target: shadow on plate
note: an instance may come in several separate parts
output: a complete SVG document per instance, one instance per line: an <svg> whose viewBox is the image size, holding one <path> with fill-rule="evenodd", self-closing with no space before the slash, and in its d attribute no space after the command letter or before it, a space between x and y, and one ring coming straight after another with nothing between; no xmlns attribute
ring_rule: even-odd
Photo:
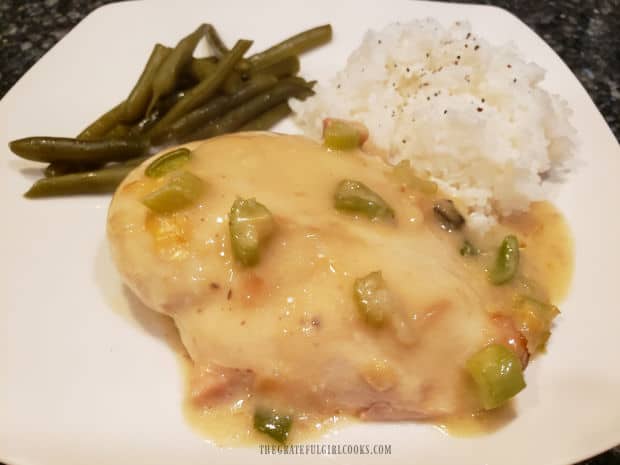
<svg viewBox="0 0 620 465"><path fill-rule="evenodd" d="M43 176L43 170L46 165L44 164L40 164L39 167L34 166L29 162L19 159L15 158L8 161L9 167L14 171L19 171L24 177L33 182Z"/></svg>
<svg viewBox="0 0 620 465"><path fill-rule="evenodd" d="M152 310L142 303L133 291L123 283L112 261L107 242L103 240L97 250L95 262L95 279L106 306L129 323L137 326L151 336L165 343L178 354L185 353L179 334L172 318Z"/></svg>

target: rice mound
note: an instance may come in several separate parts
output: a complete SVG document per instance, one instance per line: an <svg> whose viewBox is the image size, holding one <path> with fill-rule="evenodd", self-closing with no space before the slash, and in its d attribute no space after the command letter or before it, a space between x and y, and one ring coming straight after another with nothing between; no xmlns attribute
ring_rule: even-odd
<svg viewBox="0 0 620 465"><path fill-rule="evenodd" d="M371 141L393 164L408 158L417 172L429 176L466 211L469 227L482 233L497 221L497 217L528 209L530 202L545 198L547 180L560 179L572 166L574 146L574 130L569 121L571 113L566 103L557 96L549 94L538 85L544 77L544 70L533 63L526 63L512 46L494 46L473 34L468 22L456 22L449 28L442 27L436 20L430 18L402 24L391 24L381 31L367 31L361 45L349 57L345 68L327 83L317 86L316 95L303 102L291 100L296 122L309 137L321 138L323 117L333 117L361 121L368 127Z"/></svg>

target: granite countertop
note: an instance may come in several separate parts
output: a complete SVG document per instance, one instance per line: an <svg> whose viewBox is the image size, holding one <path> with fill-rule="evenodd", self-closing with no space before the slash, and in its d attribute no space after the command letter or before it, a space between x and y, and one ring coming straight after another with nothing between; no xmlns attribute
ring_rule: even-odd
<svg viewBox="0 0 620 465"><path fill-rule="evenodd" d="M574 72L591 96L616 136L620 140L620 41L617 34L620 29L620 0L570 0L554 1L522 0L478 0L478 3L492 4L507 9L525 22L550 44ZM85 16L96 8L110 2L110 0L0 0L0 98L5 94L24 72L30 68L41 56ZM620 446L585 462L581 465L620 465Z"/></svg>
<svg viewBox="0 0 620 465"><path fill-rule="evenodd" d="M620 25L620 0L567 0L542 2L535 0L475 0L469 1L455 0L456 3L485 3L502 7L512 12L526 23L548 42L574 72L591 96L616 136L620 140L620 49L617 36ZM30 68L42 55L85 16L94 9L112 1L108 0L0 0L0 99L26 70Z"/></svg>

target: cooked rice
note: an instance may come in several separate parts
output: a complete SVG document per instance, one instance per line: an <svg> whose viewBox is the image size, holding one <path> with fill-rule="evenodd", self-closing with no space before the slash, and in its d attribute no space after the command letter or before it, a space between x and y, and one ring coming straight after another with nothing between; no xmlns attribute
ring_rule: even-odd
<svg viewBox="0 0 620 465"><path fill-rule="evenodd" d="M332 117L361 121L368 127L372 143L384 152L392 164L408 158L417 172L432 178L467 211L468 226L483 232L495 223L497 216L528 209L530 202L545 198L545 181L569 169L573 156L573 128L569 121L571 112L564 101L539 87L545 71L535 64L525 62L512 46L493 46L472 32L468 22L458 22L446 29L432 18L388 26L380 32L368 31L360 47L351 54L345 68L330 81L318 86L316 95L303 102L291 100L296 121L309 136L320 138L323 118Z"/></svg>

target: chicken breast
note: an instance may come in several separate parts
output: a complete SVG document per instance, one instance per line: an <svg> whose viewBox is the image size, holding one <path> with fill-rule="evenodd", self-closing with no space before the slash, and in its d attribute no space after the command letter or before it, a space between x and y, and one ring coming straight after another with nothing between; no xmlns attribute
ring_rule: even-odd
<svg viewBox="0 0 620 465"><path fill-rule="evenodd" d="M431 199L395 182L388 167L380 160L358 151L332 152L307 138L263 133L240 133L191 144L192 157L184 168L203 180L205 186L198 202L173 214L156 214L140 201L163 181L144 176L148 161L129 175L117 190L109 210L108 235L116 265L124 280L146 305L173 318L190 357L208 376L196 397L205 403L229 400L237 387L290 408L326 414L347 413L366 419L424 419L476 411L479 407L464 366L471 355L494 341L511 347L527 362L524 338L509 318L499 316L499 309L513 298L510 290L490 285L482 268L461 257L458 250L462 237L442 230L433 216ZM255 198L270 209L275 221L275 230L261 251L261 262L251 267L241 265L232 255L228 213L236 198ZM334 209L333 192L344 178L360 181L380 195L394 209L395 219L387 221L373 220ZM381 327L370 326L361 316L352 291L356 279L380 270L389 290L393 311L388 324Z"/></svg>

